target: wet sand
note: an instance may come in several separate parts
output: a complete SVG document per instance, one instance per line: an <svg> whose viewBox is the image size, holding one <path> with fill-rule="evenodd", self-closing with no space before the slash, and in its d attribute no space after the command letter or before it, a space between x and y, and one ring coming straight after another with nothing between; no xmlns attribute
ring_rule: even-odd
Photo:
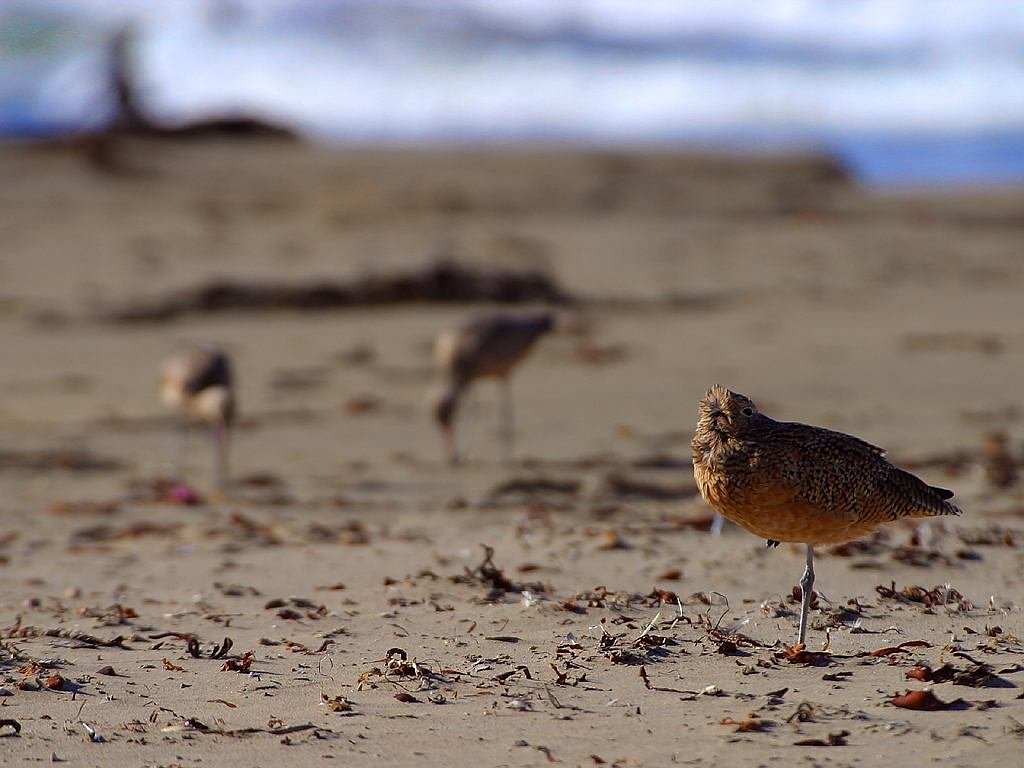
<svg viewBox="0 0 1024 768"><path fill-rule="evenodd" d="M2 717L17 721L21 733L0 739L0 758L13 765L56 758L74 765L252 765L333 759L356 765L668 765L753 764L874 765L914 753L917 764L1012 765L1022 747L1024 500L1020 485L997 486L981 446L987 432L1007 432L1011 475L1022 458L1024 192L1007 190L935 194L865 192L821 159L562 153L327 152L284 141L124 141L100 169L80 149L0 147L0 233L0 337L6 357L0 376ZM737 528L716 539L705 532L710 512L695 494L688 454L697 401L712 381L748 394L771 416L841 429L888 448L894 461L955 492L966 516L930 526L892 525L871 541L821 552L808 656L785 651L795 636L800 547L772 550ZM443 259L483 269L541 270L573 296L562 331L543 341L514 379L520 442L514 463L500 461L496 386L478 386L461 419L470 461L448 468L428 415L432 336L476 306L417 302L330 311L260 310L193 313L165 323L103 321L110 309L225 279L263 282L340 281L417 269ZM222 342L237 362L242 418L233 443L234 488L226 499L209 497L211 448L204 434L191 436L187 479L208 500L192 507L165 501L174 426L155 396L158 361L180 336ZM893 696L928 687L948 709L925 711L893 706Z"/></svg>

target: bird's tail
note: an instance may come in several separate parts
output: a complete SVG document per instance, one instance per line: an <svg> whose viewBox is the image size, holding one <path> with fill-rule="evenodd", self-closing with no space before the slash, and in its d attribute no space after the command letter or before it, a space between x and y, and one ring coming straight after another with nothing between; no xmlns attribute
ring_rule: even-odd
<svg viewBox="0 0 1024 768"><path fill-rule="evenodd" d="M928 485L913 475L902 470L897 470L904 483L911 491L914 504L910 517L929 517L947 515L961 515L962 511L957 505L948 500L954 497L954 491L938 487Z"/></svg>

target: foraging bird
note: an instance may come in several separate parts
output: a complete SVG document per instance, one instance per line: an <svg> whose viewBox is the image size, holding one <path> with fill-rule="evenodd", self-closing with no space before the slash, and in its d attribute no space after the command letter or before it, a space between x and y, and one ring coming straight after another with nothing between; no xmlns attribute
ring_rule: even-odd
<svg viewBox="0 0 1024 768"><path fill-rule="evenodd" d="M962 514L960 509L949 501L954 492L928 485L915 476L887 462L883 450L850 435L800 423L778 422L760 413L752 400L716 384L710 388L698 408L699 417L691 448L696 482L705 501L722 515L775 546L784 541L806 543L806 567L800 582L802 597L798 642L804 644L814 581L813 545L845 542L871 532L882 523L900 519Z"/></svg>
<svg viewBox="0 0 1024 768"><path fill-rule="evenodd" d="M491 312L474 316L454 330L443 332L437 337L435 344L435 360L445 384L434 405L434 416L442 432L445 450L452 464L459 461L454 428L454 419L460 400L474 380L484 378L497 378L502 384L503 400L501 420L501 433L507 459L511 456L514 438L514 421L509 376L514 368L527 354L538 339L554 328L555 316L549 312L520 315L501 312Z"/></svg>
<svg viewBox="0 0 1024 768"><path fill-rule="evenodd" d="M214 347L195 343L183 343L163 362L160 389L161 398L165 404L178 410L181 416L181 443L183 444L190 421L210 424L214 440L214 472L218 489L223 490L227 482L229 432L235 417L236 406L231 365L226 353Z"/></svg>

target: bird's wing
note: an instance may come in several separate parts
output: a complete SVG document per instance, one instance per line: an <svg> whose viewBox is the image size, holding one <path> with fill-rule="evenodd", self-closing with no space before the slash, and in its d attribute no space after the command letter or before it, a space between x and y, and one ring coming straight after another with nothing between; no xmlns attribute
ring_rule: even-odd
<svg viewBox="0 0 1024 768"><path fill-rule="evenodd" d="M231 385L231 375L230 364L226 356L218 351L198 349L190 357L188 370L184 380L185 391L195 394L209 387L218 386L227 387Z"/></svg>
<svg viewBox="0 0 1024 768"><path fill-rule="evenodd" d="M891 464L885 457L882 449L850 435L805 425L795 425L783 432L787 465L792 479L800 482L802 497L825 508L866 519L889 519L951 514L960 514L959 508L947 501L953 494L948 490L932 487L916 476Z"/></svg>

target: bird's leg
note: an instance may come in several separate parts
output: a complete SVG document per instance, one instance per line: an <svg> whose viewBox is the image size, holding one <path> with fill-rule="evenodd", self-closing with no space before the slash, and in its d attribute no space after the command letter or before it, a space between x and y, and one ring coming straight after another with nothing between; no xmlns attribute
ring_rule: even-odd
<svg viewBox="0 0 1024 768"><path fill-rule="evenodd" d="M213 427L214 449L214 472L216 488L221 492L226 491L228 480L228 458L230 437L228 426L222 422L216 422Z"/></svg>
<svg viewBox="0 0 1024 768"><path fill-rule="evenodd" d="M449 462L452 466L459 465L461 458L458 448L456 433L453 425L444 425L441 427L444 450Z"/></svg>
<svg viewBox="0 0 1024 768"><path fill-rule="evenodd" d="M798 641L799 644L805 644L807 628L809 621L809 615L812 599L812 592L815 579L813 564L813 547L807 543L806 558L806 566L800 581L802 593L801 598L801 612Z"/></svg>
<svg viewBox="0 0 1024 768"><path fill-rule="evenodd" d="M176 481L182 480L185 474L184 460L187 453L187 444L188 440L189 424L187 420L183 418L178 421L175 429L175 433L172 444L171 456L173 471L173 476Z"/></svg>
<svg viewBox="0 0 1024 768"><path fill-rule="evenodd" d="M723 529L725 520L724 516L719 513L716 513L710 526L709 533L714 536L721 536Z"/></svg>
<svg viewBox="0 0 1024 768"><path fill-rule="evenodd" d="M502 396L500 435L503 447L505 462L512 461L514 450L514 413L510 383L507 377L501 378Z"/></svg>

